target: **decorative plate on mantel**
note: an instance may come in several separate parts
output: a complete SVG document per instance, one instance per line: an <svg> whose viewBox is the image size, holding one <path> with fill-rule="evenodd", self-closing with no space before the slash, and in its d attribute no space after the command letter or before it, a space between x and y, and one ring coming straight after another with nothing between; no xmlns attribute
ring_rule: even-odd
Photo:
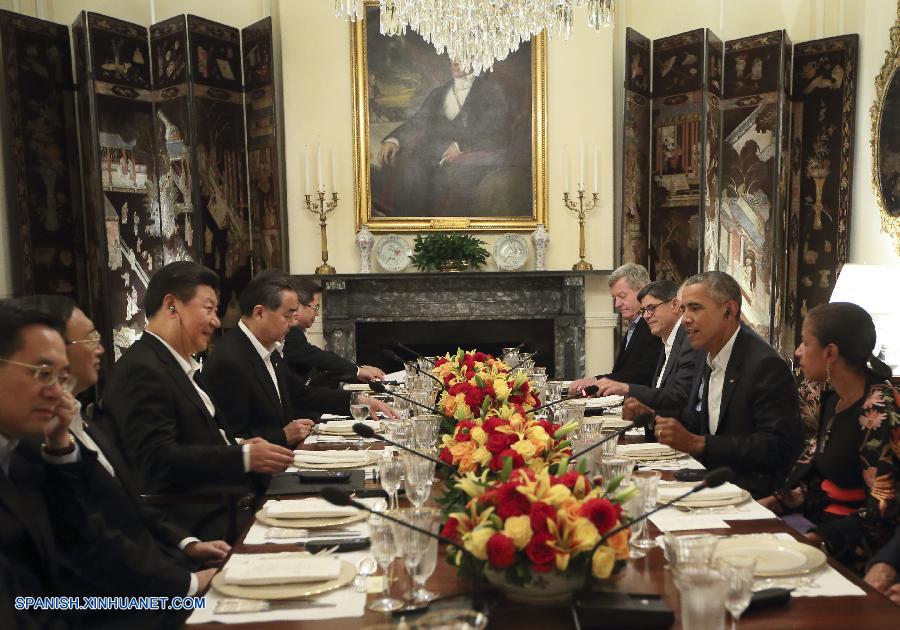
<svg viewBox="0 0 900 630"><path fill-rule="evenodd" d="M499 269L503 271L516 271L522 269L527 261L528 257L528 244L524 237L518 234L511 233L500 236L495 243L494 250L494 257Z"/></svg>
<svg viewBox="0 0 900 630"><path fill-rule="evenodd" d="M408 242L398 235L387 235L378 240L375 246L375 256L377 261L383 270L389 272L398 272L403 271L410 265L410 257L412 250Z"/></svg>

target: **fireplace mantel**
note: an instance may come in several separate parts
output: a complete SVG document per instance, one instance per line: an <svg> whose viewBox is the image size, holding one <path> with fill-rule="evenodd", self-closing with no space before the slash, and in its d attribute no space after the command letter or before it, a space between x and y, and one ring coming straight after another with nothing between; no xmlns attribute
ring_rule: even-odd
<svg viewBox="0 0 900 630"><path fill-rule="evenodd" d="M405 273L401 274L343 274L328 276L308 276L322 283L324 293L322 323L326 348L354 362L357 356L358 328L367 323L435 322L435 330L445 322L458 322L475 327L486 321L525 323L529 320L552 322L553 367L556 377L570 379L584 374L585 334L585 275L609 275L609 271L578 272L572 271L536 272ZM404 342L402 332L394 336ZM548 356L541 363L551 363Z"/></svg>

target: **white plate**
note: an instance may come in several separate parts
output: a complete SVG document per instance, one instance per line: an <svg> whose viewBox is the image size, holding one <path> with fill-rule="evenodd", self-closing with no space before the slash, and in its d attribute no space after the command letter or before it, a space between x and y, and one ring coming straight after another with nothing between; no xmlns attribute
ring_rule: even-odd
<svg viewBox="0 0 900 630"><path fill-rule="evenodd" d="M528 244L524 237L518 234L509 233L499 237L494 246L494 257L499 269L505 271L515 271L523 268L528 258Z"/></svg>
<svg viewBox="0 0 900 630"><path fill-rule="evenodd" d="M795 541L782 540L750 535L725 538L719 541L714 557L741 556L752 557L756 559L755 577L772 577L798 575L813 572L827 562L825 554L818 548Z"/></svg>
<svg viewBox="0 0 900 630"><path fill-rule="evenodd" d="M213 588L218 592L230 597L234 597L259 600L268 600L291 599L310 597L341 588L351 582L356 576L356 568L351 564L342 560L340 574L337 579L324 581L277 585L246 586L225 584L224 572L220 572L213 576L211 583Z"/></svg>
<svg viewBox="0 0 900 630"><path fill-rule="evenodd" d="M374 252L376 260L383 270L390 272L395 272L404 271L410 264L410 257L412 250L407 241L398 235L386 235L377 241Z"/></svg>

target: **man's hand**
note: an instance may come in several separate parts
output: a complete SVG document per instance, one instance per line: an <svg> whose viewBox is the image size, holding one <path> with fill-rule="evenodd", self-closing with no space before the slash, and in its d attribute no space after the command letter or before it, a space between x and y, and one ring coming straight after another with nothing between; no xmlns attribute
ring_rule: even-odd
<svg viewBox="0 0 900 630"><path fill-rule="evenodd" d="M446 163L450 163L461 154L458 144L453 141L443 153L439 162L440 164Z"/></svg>
<svg viewBox="0 0 900 630"><path fill-rule="evenodd" d="M209 568L194 573L197 579L197 595L203 594L208 588L212 577L217 573L218 569L214 568Z"/></svg>
<svg viewBox="0 0 900 630"><path fill-rule="evenodd" d="M900 606L900 584L896 584L891 586L885 594L895 605Z"/></svg>
<svg viewBox="0 0 900 630"><path fill-rule="evenodd" d="M705 438L694 434L688 431L677 419L657 416L655 422L655 429L657 441L674 449L683 452L693 455L700 455L705 449Z"/></svg>
<svg viewBox="0 0 900 630"><path fill-rule="evenodd" d="M586 377L574 381L569 385L568 392L571 396L581 391L588 386L597 384L598 380L593 377Z"/></svg>
<svg viewBox="0 0 900 630"><path fill-rule="evenodd" d="M223 540L215 540L204 542L190 542L184 549L184 553L191 559L206 566L218 566L224 561L231 549L231 546Z"/></svg>
<svg viewBox="0 0 900 630"><path fill-rule="evenodd" d="M399 151L399 145L394 142L382 142L381 149L379 155L379 164L383 166L393 166L396 160L396 156Z"/></svg>
<svg viewBox="0 0 900 630"><path fill-rule="evenodd" d="M654 410L645 405L636 399L631 397L625 399L622 411L622 416L623 420L633 420L638 416L644 413L651 412L651 414Z"/></svg>
<svg viewBox="0 0 900 630"><path fill-rule="evenodd" d="M272 444L264 440L257 438L253 438L254 441L248 440L244 443L250 443L250 469L254 472L266 474L273 474L278 472L282 472L289 466L293 465L293 451L278 445Z"/></svg>
<svg viewBox="0 0 900 630"><path fill-rule="evenodd" d="M357 374L357 378L365 382L370 382L374 380L384 380L385 374L382 370L373 366L364 365L360 366Z"/></svg>
<svg viewBox="0 0 900 630"><path fill-rule="evenodd" d="M871 566L865 575L864 580L870 585L883 593L887 593L890 588L897 580L897 572L892 565L884 562L877 562Z"/></svg>
<svg viewBox="0 0 900 630"><path fill-rule="evenodd" d="M69 430L70 425L77 415L77 406L74 398L72 394L64 391L55 409L56 413L44 426L44 431L45 443L49 449L56 450L66 449L70 445Z"/></svg>
<svg viewBox="0 0 900 630"><path fill-rule="evenodd" d="M295 445L305 439L311 432L314 422L310 419L295 419L288 424L283 428L286 438L288 445Z"/></svg>
<svg viewBox="0 0 900 630"><path fill-rule="evenodd" d="M625 383L621 383L607 378L602 378L597 381L597 385L599 389L598 395L603 396L609 396L616 395L627 396L629 392L629 385Z"/></svg>
<svg viewBox="0 0 900 630"><path fill-rule="evenodd" d="M383 413L389 417L395 419L399 419L400 416L397 413L393 408L384 402L376 398L369 396L368 401L371 419L378 420L377 412Z"/></svg>
<svg viewBox="0 0 900 630"><path fill-rule="evenodd" d="M810 531L805 534L804 535L808 543L814 546L819 547L823 541L823 538L815 532Z"/></svg>

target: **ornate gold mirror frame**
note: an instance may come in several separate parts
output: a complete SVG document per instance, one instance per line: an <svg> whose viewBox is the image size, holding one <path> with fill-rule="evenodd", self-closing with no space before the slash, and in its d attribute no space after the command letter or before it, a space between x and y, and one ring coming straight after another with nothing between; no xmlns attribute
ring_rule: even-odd
<svg viewBox="0 0 900 630"><path fill-rule="evenodd" d="M895 130L900 123L900 63L900 2L897 4L897 18L890 34L890 49L886 51L886 60L875 82L876 94L870 111L872 122L871 142L872 150L872 182L880 209L882 230L893 238L896 251L900 255L900 137L882 137L892 133L889 129L882 129L886 124ZM884 192L889 189L889 196Z"/></svg>

